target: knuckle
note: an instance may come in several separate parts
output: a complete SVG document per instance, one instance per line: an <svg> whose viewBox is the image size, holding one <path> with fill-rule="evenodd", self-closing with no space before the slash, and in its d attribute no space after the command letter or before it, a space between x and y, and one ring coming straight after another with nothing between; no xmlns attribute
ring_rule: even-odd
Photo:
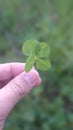
<svg viewBox="0 0 73 130"><path fill-rule="evenodd" d="M18 81L12 81L14 82L9 85L12 90L12 92L16 95L23 95L25 92L25 88L23 83L21 81L21 83Z"/></svg>

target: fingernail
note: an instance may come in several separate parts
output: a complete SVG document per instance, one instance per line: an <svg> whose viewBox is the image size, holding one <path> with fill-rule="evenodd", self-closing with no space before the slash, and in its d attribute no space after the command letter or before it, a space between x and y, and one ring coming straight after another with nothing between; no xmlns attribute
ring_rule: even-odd
<svg viewBox="0 0 73 130"><path fill-rule="evenodd" d="M28 72L30 73L25 74L25 80L32 86L36 86L38 83L39 78L38 73L34 70L32 71Z"/></svg>

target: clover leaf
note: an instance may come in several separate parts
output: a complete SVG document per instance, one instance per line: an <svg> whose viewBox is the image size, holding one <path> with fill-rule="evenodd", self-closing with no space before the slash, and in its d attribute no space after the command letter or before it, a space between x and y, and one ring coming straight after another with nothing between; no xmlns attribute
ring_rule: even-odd
<svg viewBox="0 0 73 130"><path fill-rule="evenodd" d="M50 60L46 59L43 59L37 58L36 65L37 68L44 71L48 70L51 66Z"/></svg>
<svg viewBox="0 0 73 130"><path fill-rule="evenodd" d="M35 60L35 56L32 52L27 59L25 67L26 72L30 71L31 69L34 65Z"/></svg>
<svg viewBox="0 0 73 130"><path fill-rule="evenodd" d="M38 55L39 55L39 57L43 58L47 58L49 56L50 52L50 47L46 44L48 43L42 42L40 44L41 48Z"/></svg>
<svg viewBox="0 0 73 130"><path fill-rule="evenodd" d="M26 59L25 71L28 72L32 69L33 66L37 66L35 67L37 68L44 71L48 70L51 66L51 63L49 59L48 58L48 57L50 53L50 48L47 43L43 42L40 42L36 40L29 40L25 42L22 47L22 51L24 55L28 56L27 61Z"/></svg>
<svg viewBox="0 0 73 130"><path fill-rule="evenodd" d="M23 45L22 50L23 54L27 56L29 56L32 52L32 50L33 52L35 47L38 43L38 41L36 40L27 40Z"/></svg>

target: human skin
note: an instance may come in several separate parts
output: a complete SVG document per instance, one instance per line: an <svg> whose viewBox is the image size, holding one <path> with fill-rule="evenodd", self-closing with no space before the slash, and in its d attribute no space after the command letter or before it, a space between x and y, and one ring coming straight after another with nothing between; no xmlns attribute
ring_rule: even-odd
<svg viewBox="0 0 73 130"><path fill-rule="evenodd" d="M0 130L2 130L4 126L5 121L8 116L8 115L17 102L18 102L26 95L30 92L33 87L40 85L41 81L41 79L38 72L33 68L30 72L26 73L24 70L24 65L25 67L24 63L19 63L15 62L17 63L10 63L0 64Z"/></svg>

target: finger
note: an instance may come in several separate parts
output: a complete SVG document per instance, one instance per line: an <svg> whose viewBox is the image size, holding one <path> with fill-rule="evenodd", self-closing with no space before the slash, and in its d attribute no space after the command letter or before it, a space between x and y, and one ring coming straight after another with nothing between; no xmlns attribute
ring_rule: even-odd
<svg viewBox="0 0 73 130"><path fill-rule="evenodd" d="M3 82L1 81L6 81L7 79L7 81L13 78L19 74L20 73L24 71L24 68L25 64L23 63L15 63L17 62L13 63L0 64L0 81Z"/></svg>
<svg viewBox="0 0 73 130"><path fill-rule="evenodd" d="M8 114L16 103L23 97L28 93L29 93L31 89L35 86L38 86L40 84L41 80L37 71L33 69L28 73L25 73L23 72L17 76L11 81L3 88L0 90L0 114L2 115L3 112L5 115L6 118Z"/></svg>

